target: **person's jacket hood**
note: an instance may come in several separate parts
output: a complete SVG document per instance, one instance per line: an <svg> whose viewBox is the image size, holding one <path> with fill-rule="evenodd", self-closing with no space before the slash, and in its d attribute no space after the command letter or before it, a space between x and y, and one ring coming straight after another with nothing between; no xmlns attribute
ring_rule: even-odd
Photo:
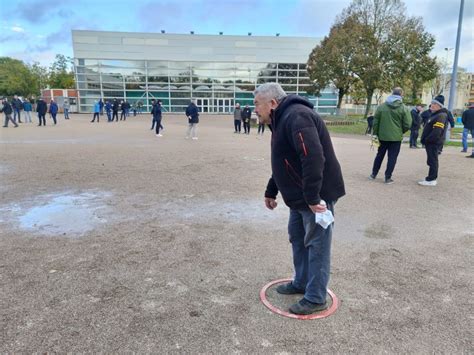
<svg viewBox="0 0 474 355"><path fill-rule="evenodd" d="M314 109L314 105L305 98L297 95L295 94L291 94L283 98L276 109L272 112L271 117L272 115L272 126L276 127L278 124L279 117L281 117L282 113L290 106L296 104L301 104L308 107L312 110Z"/></svg>
<svg viewBox="0 0 474 355"><path fill-rule="evenodd" d="M402 97L398 95L391 95L387 97L386 102L390 107L396 108L402 105Z"/></svg>

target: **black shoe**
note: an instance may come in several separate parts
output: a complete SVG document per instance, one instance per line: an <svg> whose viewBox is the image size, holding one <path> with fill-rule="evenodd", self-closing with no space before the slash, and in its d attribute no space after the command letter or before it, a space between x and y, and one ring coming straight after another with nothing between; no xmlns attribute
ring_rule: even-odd
<svg viewBox="0 0 474 355"><path fill-rule="evenodd" d="M474 154L466 156L466 158L474 158Z"/></svg>
<svg viewBox="0 0 474 355"><path fill-rule="evenodd" d="M385 184L393 184L394 182L395 181L390 178L385 178Z"/></svg>
<svg viewBox="0 0 474 355"><path fill-rule="evenodd" d="M304 298L303 297L300 301L292 305L289 309L290 313L301 315L306 315L321 311L322 311L328 308L328 306L327 302L321 303L313 303L309 301Z"/></svg>
<svg viewBox="0 0 474 355"><path fill-rule="evenodd" d="M296 294L304 294L305 292L306 291L294 287L292 282L290 282L285 284L279 285L276 289L276 291L281 294L287 295Z"/></svg>
<svg viewBox="0 0 474 355"><path fill-rule="evenodd" d="M375 180L376 178L377 177L373 174L372 173L369 177L370 180Z"/></svg>

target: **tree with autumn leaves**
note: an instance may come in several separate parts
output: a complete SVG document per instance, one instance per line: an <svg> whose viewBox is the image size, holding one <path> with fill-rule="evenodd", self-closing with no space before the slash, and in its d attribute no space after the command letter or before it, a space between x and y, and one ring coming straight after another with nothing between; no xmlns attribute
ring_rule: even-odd
<svg viewBox="0 0 474 355"><path fill-rule="evenodd" d="M399 0L355 0L337 18L328 35L313 50L308 59L307 68L316 93L331 84L339 90L338 108L340 108L343 97L358 88L363 88L366 100L366 117L370 109L374 92L389 91L397 85L405 89L405 97L407 101L415 103L424 83L433 79L436 75L438 68L435 58L431 58L429 54L435 43L434 37L425 31L421 18L407 17L404 4Z"/></svg>

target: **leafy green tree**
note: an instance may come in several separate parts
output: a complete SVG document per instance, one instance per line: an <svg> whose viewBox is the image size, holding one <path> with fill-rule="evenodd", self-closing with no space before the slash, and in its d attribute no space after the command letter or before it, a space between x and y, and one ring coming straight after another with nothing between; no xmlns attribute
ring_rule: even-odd
<svg viewBox="0 0 474 355"><path fill-rule="evenodd" d="M315 94L318 94L330 84L337 88L339 93L338 99L337 108L340 109L343 98L350 90L352 86L357 80L353 72L352 66L353 52L351 46L347 44L347 38L350 38L352 29L356 21L350 18L342 23L336 23L331 29L329 35L324 38L320 44L314 48L309 57L307 64L307 70L312 81Z"/></svg>
<svg viewBox="0 0 474 355"><path fill-rule="evenodd" d="M30 84L35 80L28 66L24 64L21 60L14 59L9 57L0 57L0 95L5 96L9 96L18 95L27 97L36 94L35 87Z"/></svg>
<svg viewBox="0 0 474 355"><path fill-rule="evenodd" d="M33 82L31 84L34 88L35 93L36 95L40 95L42 89L46 88L49 82L49 73L47 68L42 66L37 62L34 62L34 63L28 66L33 78Z"/></svg>
<svg viewBox="0 0 474 355"><path fill-rule="evenodd" d="M50 67L49 80L49 84L51 88L71 89L75 87L74 73L71 68L72 66L72 59L61 54L57 54L54 61Z"/></svg>

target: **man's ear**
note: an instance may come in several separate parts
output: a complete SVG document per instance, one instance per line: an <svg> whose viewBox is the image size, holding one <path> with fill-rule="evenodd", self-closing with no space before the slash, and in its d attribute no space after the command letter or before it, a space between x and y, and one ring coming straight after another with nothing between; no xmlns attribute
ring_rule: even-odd
<svg viewBox="0 0 474 355"><path fill-rule="evenodd" d="M272 109L276 109L278 105L278 103L276 99L272 99L271 101L271 105Z"/></svg>

